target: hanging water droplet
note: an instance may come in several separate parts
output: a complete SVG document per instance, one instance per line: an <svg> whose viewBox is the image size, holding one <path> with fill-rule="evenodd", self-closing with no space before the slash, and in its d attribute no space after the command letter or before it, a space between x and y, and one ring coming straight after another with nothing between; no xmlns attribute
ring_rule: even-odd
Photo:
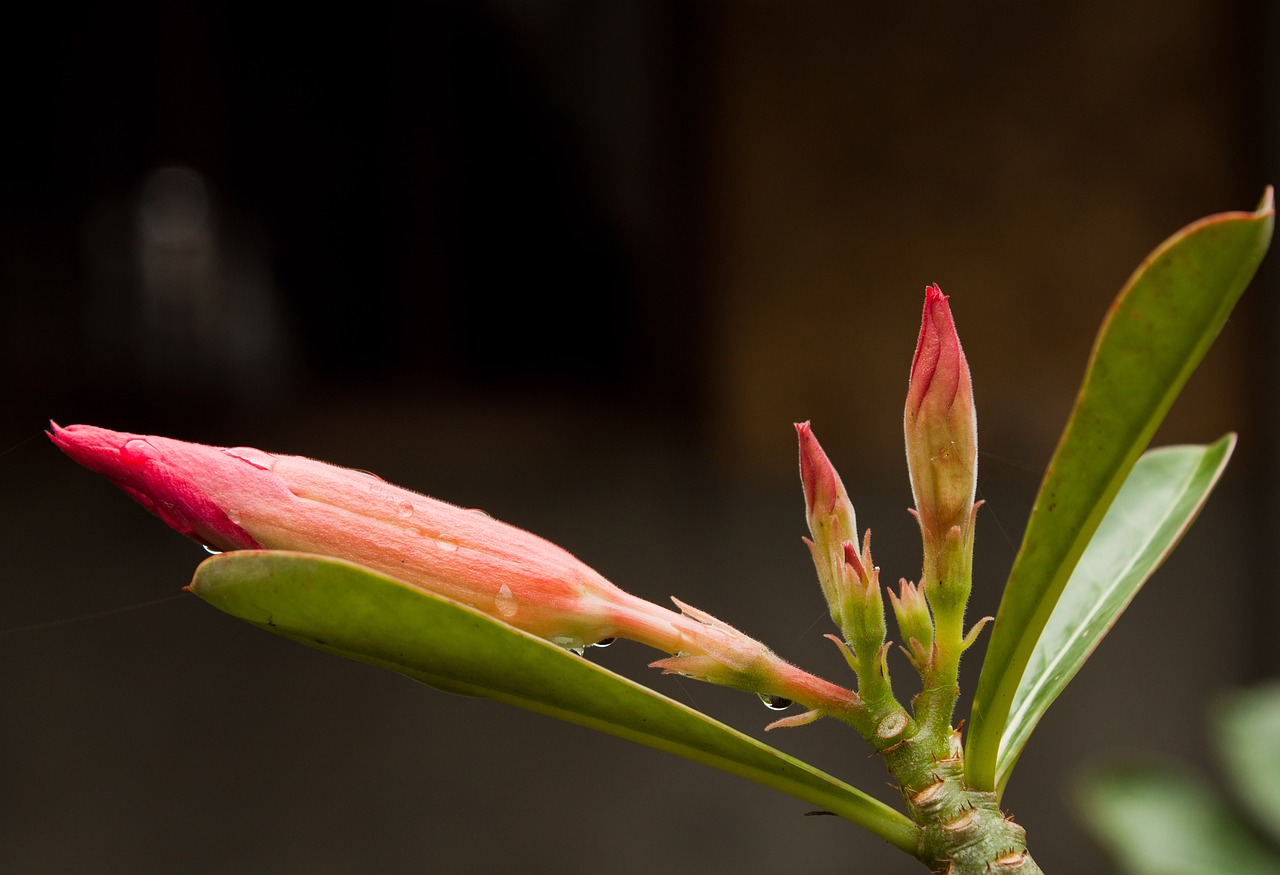
<svg viewBox="0 0 1280 875"><path fill-rule="evenodd" d="M397 510L399 517L403 519L408 519L413 515L414 509L413 505L409 502L405 501L399 503Z"/></svg>
<svg viewBox="0 0 1280 875"><path fill-rule="evenodd" d="M223 551L217 549L207 544L202 544L203 549L210 555L220 555Z"/></svg>
<svg viewBox="0 0 1280 875"><path fill-rule="evenodd" d="M441 550L447 552L456 552L459 547L457 540L451 534L442 534L436 537L435 542L436 546Z"/></svg>
<svg viewBox="0 0 1280 875"><path fill-rule="evenodd" d="M602 648L609 647L617 641L617 637L605 637L588 646Z"/></svg>
<svg viewBox="0 0 1280 875"><path fill-rule="evenodd" d="M580 656L584 655L585 651L585 646L581 640L575 637L569 636L555 636L549 639L552 643L562 647Z"/></svg>
<svg viewBox="0 0 1280 875"><path fill-rule="evenodd" d="M495 598L495 607L499 614L505 619L510 619L515 616L519 609L519 604L518 600L508 585L504 583L499 590Z"/></svg>
<svg viewBox="0 0 1280 875"><path fill-rule="evenodd" d="M261 470L272 471L276 463L276 456L251 447L236 447L222 450L227 455L239 459Z"/></svg>
<svg viewBox="0 0 1280 875"><path fill-rule="evenodd" d="M761 701L767 708L777 711L786 710L792 706L793 701L784 697L766 693L758 694Z"/></svg>

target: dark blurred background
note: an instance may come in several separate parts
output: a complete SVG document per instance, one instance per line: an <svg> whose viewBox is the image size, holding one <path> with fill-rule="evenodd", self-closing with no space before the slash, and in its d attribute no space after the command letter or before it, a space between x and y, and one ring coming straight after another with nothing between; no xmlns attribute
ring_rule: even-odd
<svg viewBox="0 0 1280 875"><path fill-rule="evenodd" d="M848 484L887 580L918 575L918 548L901 448L901 406L926 283L949 292L975 378L983 448L976 615L991 612L1105 307L1143 256L1176 228L1209 212L1252 208L1277 173L1276 15L1263 0L960 5L477 0L289 12L256 4L23 5L6 11L4 160L0 170L0 556L0 870L7 872L778 872L919 872L918 864L852 826L747 782L537 716L438 692L262 634L179 593L203 553L59 454L39 433L48 419L322 457L509 520L560 542L624 587L659 601L673 593L753 633L796 662L846 682L807 554L791 422L810 418ZM1215 692L1280 672L1272 533L1277 525L1276 271L1267 265L1174 411L1159 440L1206 442L1237 428L1240 452L1201 521L1042 724L1005 797L1047 872L1107 871L1071 814L1071 783L1085 763L1139 749L1209 763L1202 729ZM745 695L649 676L650 654L626 643L591 656L756 734L774 715ZM891 801L882 766L843 728L820 724L768 739Z"/></svg>

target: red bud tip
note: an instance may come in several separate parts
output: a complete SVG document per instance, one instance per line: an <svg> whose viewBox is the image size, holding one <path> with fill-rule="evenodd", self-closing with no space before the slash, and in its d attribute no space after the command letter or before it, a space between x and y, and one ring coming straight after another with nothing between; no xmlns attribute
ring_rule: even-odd
<svg viewBox="0 0 1280 875"><path fill-rule="evenodd" d="M86 425L74 425L63 428L52 422L48 436L67 455L87 468L105 476L175 530L217 550L256 549L262 546L215 502L183 463L219 452L213 448L145 436L122 433Z"/></svg>
<svg viewBox="0 0 1280 875"><path fill-rule="evenodd" d="M842 544L844 561L851 567L859 579L865 579L867 576L860 556L853 542L847 541Z"/></svg>
<svg viewBox="0 0 1280 875"><path fill-rule="evenodd" d="M857 538L855 514L840 477L812 431L808 422L795 424L799 442L799 459L802 484L811 531L832 515L837 516L841 529L837 536Z"/></svg>
<svg viewBox="0 0 1280 875"><path fill-rule="evenodd" d="M927 287L920 332L911 368L911 380L907 406L908 416L915 416L928 396L932 407L947 408L953 403L963 378L967 380L968 370L959 341L950 309L948 296L944 295L936 283Z"/></svg>

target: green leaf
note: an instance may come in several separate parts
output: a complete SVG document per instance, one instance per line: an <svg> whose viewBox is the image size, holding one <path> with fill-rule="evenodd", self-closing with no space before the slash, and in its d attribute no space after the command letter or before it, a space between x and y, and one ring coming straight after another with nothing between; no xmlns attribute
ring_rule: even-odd
<svg viewBox="0 0 1280 875"><path fill-rule="evenodd" d="M966 758L966 779L975 790L996 789L998 753L1016 690L1040 636L1076 564L1124 480L1174 400L1220 330L1265 252L1271 237L1274 215L1271 189L1255 213L1223 213L1192 224L1163 243L1138 268L1110 308L1095 343L1076 404L1045 475L1001 601L973 704Z"/></svg>
<svg viewBox="0 0 1280 875"><path fill-rule="evenodd" d="M1000 746L997 784L1002 790L1035 725L1097 647L1148 578L1157 569L1190 526L1225 469L1236 440L1230 433L1209 447L1185 446L1157 449L1144 454L1134 466L1074 570L1034 650L1017 691Z"/></svg>
<svg viewBox="0 0 1280 875"><path fill-rule="evenodd" d="M1078 796L1079 809L1091 834L1112 854L1122 871L1137 875L1280 875L1280 865L1210 789L1179 767L1144 764L1110 768L1087 777Z"/></svg>
<svg viewBox="0 0 1280 875"><path fill-rule="evenodd" d="M683 705L560 648L463 605L424 592L351 563L309 555L274 551L237 551L214 557L201 564L189 589L217 608L272 632L327 651L389 669L449 692L490 698L686 757L780 790L858 824L905 851L915 853L918 829L902 814L837 779Z"/></svg>
<svg viewBox="0 0 1280 875"><path fill-rule="evenodd" d="M1280 748L1280 682L1275 681L1255 689L1235 692L1224 698L1215 709L1213 723L1215 741L1219 755L1232 779L1237 795L1257 821L1275 840L1280 841L1280 757L1276 756Z"/></svg>

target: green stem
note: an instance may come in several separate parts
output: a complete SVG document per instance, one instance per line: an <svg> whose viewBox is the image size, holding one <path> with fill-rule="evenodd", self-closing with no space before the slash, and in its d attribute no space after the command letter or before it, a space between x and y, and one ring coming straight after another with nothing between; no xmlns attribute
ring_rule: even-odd
<svg viewBox="0 0 1280 875"><path fill-rule="evenodd" d="M955 875L989 875L993 873L1015 873L1029 875L1042 872L1026 850L1025 830L1002 814L994 793L975 791L966 787L963 778L963 747L958 730L948 733L941 748L934 732L925 731L893 748L882 751L888 767L898 780L910 817L922 828L916 856L935 871Z"/></svg>

